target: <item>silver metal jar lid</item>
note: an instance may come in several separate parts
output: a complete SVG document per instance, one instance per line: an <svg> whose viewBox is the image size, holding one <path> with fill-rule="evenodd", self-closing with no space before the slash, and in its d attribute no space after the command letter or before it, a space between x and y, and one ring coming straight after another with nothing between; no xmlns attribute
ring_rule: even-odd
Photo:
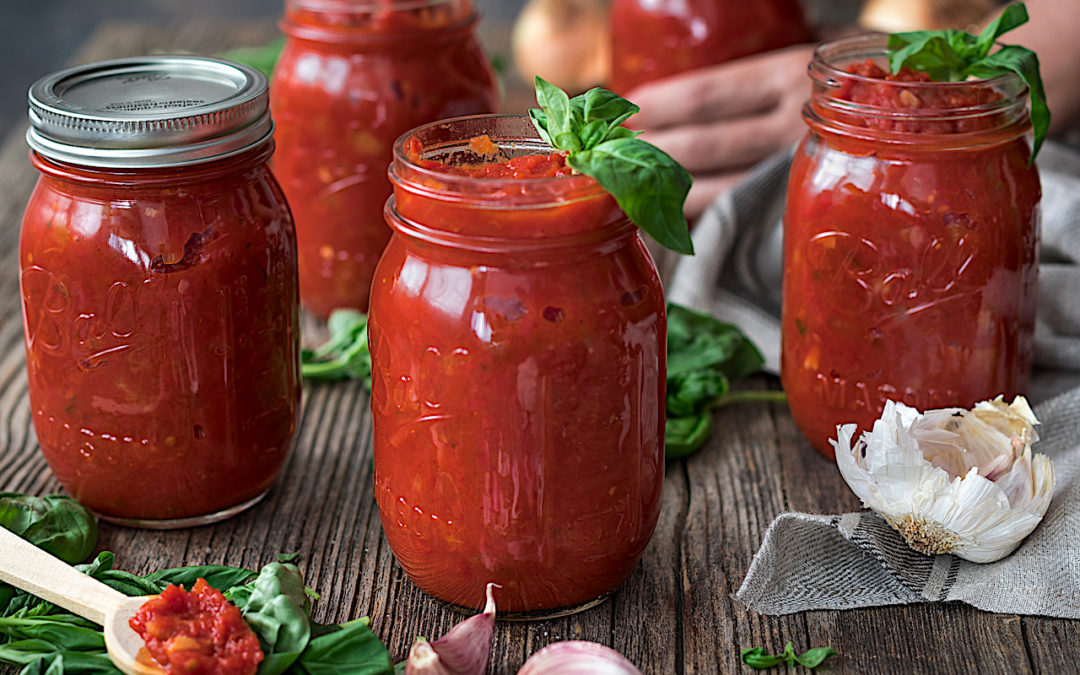
<svg viewBox="0 0 1080 675"><path fill-rule="evenodd" d="M49 159L85 166L112 168L144 168L176 166L219 159L259 145L271 136L273 127L269 111L267 78L259 71L248 66L214 58L183 55L124 58L73 67L48 76L36 82L29 90L29 113L31 124L26 137L31 148Z"/></svg>

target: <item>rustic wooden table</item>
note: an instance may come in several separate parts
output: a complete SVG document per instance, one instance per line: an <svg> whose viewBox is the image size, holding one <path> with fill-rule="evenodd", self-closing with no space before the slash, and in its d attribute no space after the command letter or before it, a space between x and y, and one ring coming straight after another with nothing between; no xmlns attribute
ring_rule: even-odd
<svg viewBox="0 0 1080 675"><path fill-rule="evenodd" d="M587 639L610 645L632 659L646 674L751 672L737 660L740 649L760 645L778 653L790 639L798 650L829 644L839 652L821 671L861 673L1080 673L1080 626L1077 622L984 613L959 604L919 605L862 610L810 612L774 618L749 612L732 599L771 519L783 511L842 512L860 507L831 464L812 452L783 406L753 404L718 410L714 437L706 448L686 460L668 463L661 521L640 565L607 602L576 616L536 623L499 623L496 627L490 672L514 673L530 653L557 639ZM358 382L305 386L303 415L294 454L264 502L222 524L169 532L142 531L102 525L99 548L115 551L118 567L141 573L168 566L216 563L257 568L283 552L297 552L307 583L323 594L313 613L320 623L367 616L395 660L403 659L416 635L439 636L463 617L424 595L406 578L385 543L371 488L371 421L366 393ZM24 365L16 258L19 221L35 179L20 128L0 147L0 489L44 494L61 490L40 455L32 428ZM193 23L171 27L118 23L106 23L84 47L75 62L174 50L213 53L232 46L261 44L276 33L273 24L242 25ZM506 53L506 26L485 26L482 38L497 52ZM523 86L510 81L507 109L521 109L529 97ZM762 377L751 384L776 387L776 382Z"/></svg>

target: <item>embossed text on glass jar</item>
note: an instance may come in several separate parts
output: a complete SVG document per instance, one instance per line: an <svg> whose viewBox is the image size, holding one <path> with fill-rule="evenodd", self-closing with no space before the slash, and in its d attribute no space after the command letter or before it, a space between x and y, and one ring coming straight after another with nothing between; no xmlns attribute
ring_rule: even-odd
<svg viewBox="0 0 1080 675"><path fill-rule="evenodd" d="M1039 178L1030 158L1025 86L1014 76L960 83L881 80L885 39L880 36L861 36L822 46L812 63L813 94L803 113L810 130L797 150L790 175L785 221L782 375L794 419L818 450L832 457L827 439L835 436L836 424L853 422L868 430L889 398L920 408L962 407L1003 393L1007 399L1026 390L1032 357L1037 265Z"/></svg>
<svg viewBox="0 0 1080 675"><path fill-rule="evenodd" d="M396 0L385 2L345 0L287 0L283 28L288 39L275 70L271 91L278 149L272 161L297 223L301 293L304 306L322 317L338 306L366 309L373 269L390 235L381 210L392 189L386 177L394 140L404 132L423 123L464 114L494 112L497 101L495 81L487 59L473 33L478 19L470 0Z"/></svg>
<svg viewBox="0 0 1080 675"><path fill-rule="evenodd" d="M644 550L658 519L663 473L665 334L664 300L656 271L639 235L608 195L589 177L494 179L451 175L419 166L419 158L454 161L469 156L469 138L486 133L513 153L546 152L527 117L477 116L421 127L398 143L392 171L396 194L386 211L395 233L376 271L370 312L376 495L387 539L406 572L421 589L447 602L477 607L487 582L497 582L500 611L540 615L574 611L602 598L626 578ZM414 138L422 145L418 158L405 150Z"/></svg>
<svg viewBox="0 0 1080 675"><path fill-rule="evenodd" d="M613 0L611 7L612 68L611 85L613 90L624 94L638 85L693 69L715 64L807 41L809 35L798 0Z"/></svg>
<svg viewBox="0 0 1080 675"><path fill-rule="evenodd" d="M81 66L44 80L31 91L33 163L42 174L23 216L19 255L29 391L33 423L45 457L65 490L106 519L130 525L163 528L210 522L238 512L264 495L291 449L300 395L298 367L298 300L294 227L282 194L266 165L272 150L265 78L252 69L198 57L147 57ZM94 115L78 127L70 121Z"/></svg>

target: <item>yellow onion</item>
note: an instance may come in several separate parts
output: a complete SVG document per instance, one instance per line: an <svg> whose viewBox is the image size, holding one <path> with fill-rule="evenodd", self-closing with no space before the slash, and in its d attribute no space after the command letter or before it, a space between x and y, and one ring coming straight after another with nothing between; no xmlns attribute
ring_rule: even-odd
<svg viewBox="0 0 1080 675"><path fill-rule="evenodd" d="M512 47L516 67L522 77L531 86L536 75L573 94L606 81L610 68L610 35L606 0L530 0L522 10L515 23L512 35Z"/></svg>

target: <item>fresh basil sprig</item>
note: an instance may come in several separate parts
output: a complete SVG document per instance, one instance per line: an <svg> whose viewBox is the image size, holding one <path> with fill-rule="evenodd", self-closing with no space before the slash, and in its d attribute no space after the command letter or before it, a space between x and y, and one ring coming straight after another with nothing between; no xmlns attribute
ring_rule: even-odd
<svg viewBox="0 0 1080 675"><path fill-rule="evenodd" d="M41 497L9 492L0 492L0 525L64 561L73 564L84 560L89 556L97 542L98 528L93 514L76 500L62 495L49 495Z"/></svg>
<svg viewBox="0 0 1080 675"><path fill-rule="evenodd" d="M327 341L314 350L301 350L301 373L303 377L311 379L362 379L366 388L370 389L371 360L367 339L367 315L353 309L341 308L332 312L327 323L329 337Z"/></svg>
<svg viewBox="0 0 1080 675"><path fill-rule="evenodd" d="M722 322L709 315L696 312L674 303L667 303L667 354L665 453L666 459L678 459L691 454L703 446L713 431L712 410L725 405L754 401L782 402L786 400L783 391L765 390L750 390L730 391L731 384L760 369L764 360L756 346L733 325Z"/></svg>
<svg viewBox="0 0 1080 675"><path fill-rule="evenodd" d="M1027 22L1029 17L1025 5L1019 2L1009 6L977 36L955 29L898 33L890 35L888 41L890 71L895 75L905 66L926 72L936 81L962 81L971 77L986 79L1014 72L1028 85L1030 100L1030 116L1034 135L1033 160L1046 136L1050 119L1037 56L1033 51L1014 45L1005 45L996 51L990 52L999 36Z"/></svg>
<svg viewBox="0 0 1080 675"><path fill-rule="evenodd" d="M800 655L795 653L792 642L788 641L783 652L778 655L769 654L765 648L759 647L744 649L741 653L741 659L744 664L756 669L766 669L785 663L790 667L794 667L796 663L810 669L816 668L826 659L838 653L830 647L824 647L812 648Z"/></svg>
<svg viewBox="0 0 1080 675"><path fill-rule="evenodd" d="M541 138L554 148L568 152L566 162L572 169L592 177L611 194L629 218L662 245L683 254L693 254L693 248L683 206L692 182L690 173L660 149L635 137L639 134L622 126L628 118L639 111L638 106L605 89L595 88L571 99L565 91L536 76L536 97L540 108L529 109L529 114Z"/></svg>

